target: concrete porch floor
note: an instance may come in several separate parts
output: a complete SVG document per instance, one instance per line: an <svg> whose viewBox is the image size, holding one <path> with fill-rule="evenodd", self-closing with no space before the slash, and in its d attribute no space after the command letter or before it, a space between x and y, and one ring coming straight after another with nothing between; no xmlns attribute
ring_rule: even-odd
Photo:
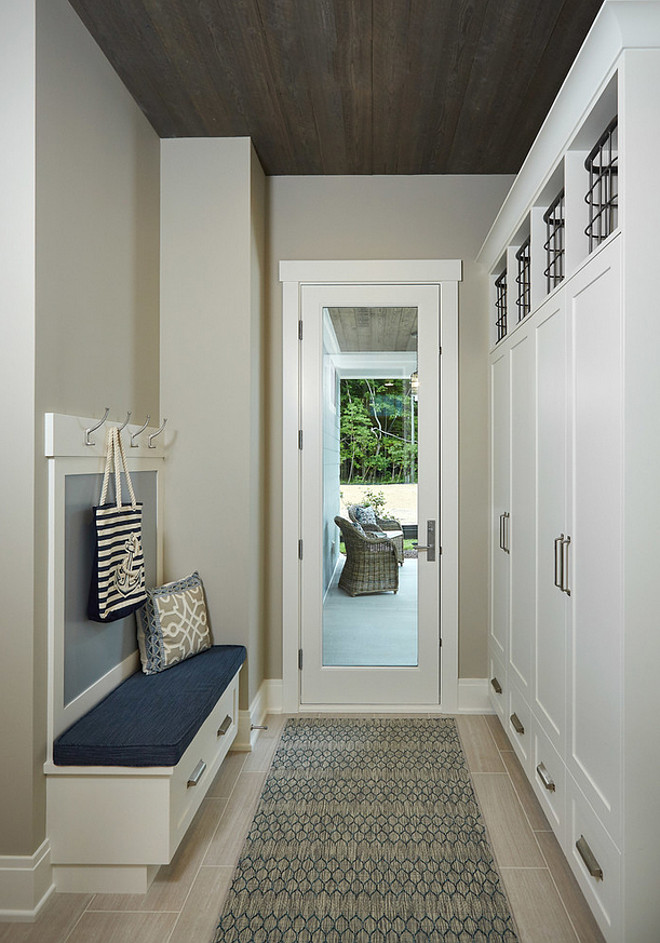
<svg viewBox="0 0 660 943"><path fill-rule="evenodd" d="M338 588L337 583L345 560L341 557L325 599L323 610L323 665L331 666L417 666L417 559L407 558L400 570L400 584L398 594L385 593L351 597Z"/></svg>

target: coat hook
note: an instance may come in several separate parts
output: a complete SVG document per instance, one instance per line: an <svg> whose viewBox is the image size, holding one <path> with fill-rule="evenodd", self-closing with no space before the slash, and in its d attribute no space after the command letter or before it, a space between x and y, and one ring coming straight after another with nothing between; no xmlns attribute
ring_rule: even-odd
<svg viewBox="0 0 660 943"><path fill-rule="evenodd" d="M156 446L152 444L152 440L162 433L166 423L167 419L165 418L162 423L159 429L148 437L148 448L156 448Z"/></svg>
<svg viewBox="0 0 660 943"><path fill-rule="evenodd" d="M110 407L106 407L104 416L97 424L85 430L84 445L88 446L92 446L96 443L90 438L91 433L99 429L106 421L109 415Z"/></svg>
<svg viewBox="0 0 660 943"><path fill-rule="evenodd" d="M145 424L139 429L135 433L131 434L130 441L130 447L139 447L135 442L135 440L147 427L150 421L150 415L147 415Z"/></svg>
<svg viewBox="0 0 660 943"><path fill-rule="evenodd" d="M125 420L122 424L122 425L117 428L118 433L121 433L128 423L132 414L131 411L127 411L127 415Z"/></svg>

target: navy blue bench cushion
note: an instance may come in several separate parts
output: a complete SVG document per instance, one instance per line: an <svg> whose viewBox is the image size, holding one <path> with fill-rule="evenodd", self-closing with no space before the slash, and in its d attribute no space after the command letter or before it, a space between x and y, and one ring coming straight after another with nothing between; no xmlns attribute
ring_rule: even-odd
<svg viewBox="0 0 660 943"><path fill-rule="evenodd" d="M158 674L150 675L137 672L124 681L105 698L55 740L53 748L54 763L58 765L89 766L126 766L139 767L176 765L202 724L245 660L246 648L239 645L219 645L181 662Z"/></svg>

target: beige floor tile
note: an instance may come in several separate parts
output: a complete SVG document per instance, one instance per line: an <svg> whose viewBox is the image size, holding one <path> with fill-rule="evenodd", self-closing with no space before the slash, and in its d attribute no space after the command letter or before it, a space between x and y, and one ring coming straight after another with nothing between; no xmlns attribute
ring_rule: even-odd
<svg viewBox="0 0 660 943"><path fill-rule="evenodd" d="M170 864L161 867L146 895L108 894L96 894L89 907L89 911L148 912L180 912L183 906L227 804L228 800L224 798L206 798Z"/></svg>
<svg viewBox="0 0 660 943"><path fill-rule="evenodd" d="M295 715L279 714L268 714L264 722L268 728L267 730L261 732L261 736L265 738L274 738L279 739L288 719Z"/></svg>
<svg viewBox="0 0 660 943"><path fill-rule="evenodd" d="M485 715L485 720L491 734L497 746L500 751L510 751L512 747L499 718L496 714Z"/></svg>
<svg viewBox="0 0 660 943"><path fill-rule="evenodd" d="M228 867L211 867L203 866L200 871L192 887L180 917L177 922L172 936L168 943L207 943L211 940L216 927L225 897L230 885L233 869Z"/></svg>
<svg viewBox="0 0 660 943"><path fill-rule="evenodd" d="M279 742L279 734L276 736L264 736L268 731L260 734L252 752L247 754L243 768L243 772L267 771L270 767L275 751Z"/></svg>
<svg viewBox="0 0 660 943"><path fill-rule="evenodd" d="M214 835L204 861L204 865L234 867L239 855L246 835L253 818L266 775L264 770L254 772L242 772Z"/></svg>
<svg viewBox="0 0 660 943"><path fill-rule="evenodd" d="M0 922L0 943L63 943L91 900L91 895L79 894L61 894L53 893L33 923Z"/></svg>
<svg viewBox="0 0 660 943"><path fill-rule="evenodd" d="M510 751L500 753L532 829L536 831L551 831L551 827L527 777L515 753Z"/></svg>
<svg viewBox="0 0 660 943"><path fill-rule="evenodd" d="M580 943L605 943L604 938L593 916L562 852L556 837L551 833L538 833L537 839L563 902L575 929Z"/></svg>
<svg viewBox="0 0 660 943"><path fill-rule="evenodd" d="M461 715L456 718L458 730L471 772L504 772L504 767L498 750L483 715Z"/></svg>
<svg viewBox="0 0 660 943"><path fill-rule="evenodd" d="M162 943L167 940L174 926L177 915L169 913L160 914L150 913L94 913L86 912L81 918L65 943Z"/></svg>
<svg viewBox="0 0 660 943"><path fill-rule="evenodd" d="M577 943L577 937L547 869L503 868L501 871L509 900L520 934L520 943Z"/></svg>
<svg viewBox="0 0 660 943"><path fill-rule="evenodd" d="M225 758L216 776L207 793L207 797L229 797L235 785L237 779L242 769L248 754L241 752L230 752Z"/></svg>
<svg viewBox="0 0 660 943"><path fill-rule="evenodd" d="M533 833L529 826L508 774L473 773L473 778L479 802L499 867L528 868L544 867L545 863Z"/></svg>

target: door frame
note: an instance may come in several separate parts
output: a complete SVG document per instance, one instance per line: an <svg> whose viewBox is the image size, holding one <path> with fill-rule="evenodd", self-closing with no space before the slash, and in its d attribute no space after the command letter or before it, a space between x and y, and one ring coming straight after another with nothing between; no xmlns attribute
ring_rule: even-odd
<svg viewBox="0 0 660 943"><path fill-rule="evenodd" d="M441 349L439 437L440 449L440 521L438 543L442 550L440 558L440 621L442 645L439 704L411 705L380 705L376 708L357 704L331 707L334 712L356 710L455 713L458 708L458 284L462 276L461 260L399 260L327 261L280 261L279 272L283 293L283 356L282 503L283 507L282 548L282 709L287 713L323 710L323 706L306 707L300 704L300 673L298 665L300 642L300 566L299 553L301 501L299 436L301 408L300 393L299 326L301 315L301 289L302 285L425 284L440 286L440 341Z"/></svg>

